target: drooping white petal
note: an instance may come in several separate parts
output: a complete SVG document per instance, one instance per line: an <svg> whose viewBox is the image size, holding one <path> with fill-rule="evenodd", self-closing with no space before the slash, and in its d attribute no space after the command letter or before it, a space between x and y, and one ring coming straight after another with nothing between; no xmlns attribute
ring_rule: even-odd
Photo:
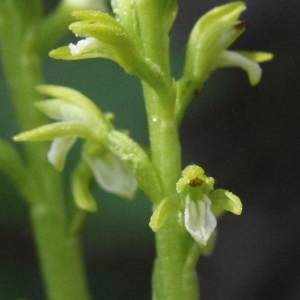
<svg viewBox="0 0 300 300"><path fill-rule="evenodd" d="M243 69L247 72L249 79L251 85L254 85L258 84L261 78L262 71L261 68L258 63L237 52L225 50L216 58L215 63L215 67L239 67Z"/></svg>
<svg viewBox="0 0 300 300"><path fill-rule="evenodd" d="M65 163L66 157L69 151L74 144L77 138L73 137L61 137L59 138L55 138L52 143L50 149L47 154L48 159L49 161L57 170L62 171L64 167Z"/></svg>
<svg viewBox="0 0 300 300"><path fill-rule="evenodd" d="M185 226L187 230L199 245L205 246L211 236L217 225L217 221L211 210L211 201L205 194L202 199L196 202L191 200L188 194L185 201L185 211L184 215L185 219Z"/></svg>
<svg viewBox="0 0 300 300"><path fill-rule="evenodd" d="M107 191L129 199L132 199L134 196L138 186L137 182L132 171L126 164L110 151L108 151L98 156L86 156L85 158L89 166L92 170L94 174L95 178L97 182L103 189Z"/></svg>

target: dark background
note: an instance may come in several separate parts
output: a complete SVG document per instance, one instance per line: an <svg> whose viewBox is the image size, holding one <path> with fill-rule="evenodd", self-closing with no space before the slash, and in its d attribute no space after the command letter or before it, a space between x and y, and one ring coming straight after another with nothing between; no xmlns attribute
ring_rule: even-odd
<svg viewBox="0 0 300 300"><path fill-rule="evenodd" d="M262 65L263 75L261 83L254 88L249 86L245 73L241 70L227 69L214 72L203 93L197 97L188 110L181 129L184 164L197 163L216 179L216 186L231 190L242 199L244 207L243 213L240 217L230 214L225 215L218 225L218 236L216 248L212 256L201 260L198 268L203 300L240 299L244 300L261 299L300 300L300 233L299 152L300 74L299 1L279 0L248 0L248 9L241 17L251 21L251 26L232 48L237 49L270 51L276 55L273 61ZM100 211L91 215L83 231L84 246L89 279L94 299L150 299L150 276L155 253L152 233L148 225L151 207L140 193L134 202L128 202L97 190ZM65 62L45 59L46 82L73 87L81 91L98 103L103 111L111 111L116 114L118 127L129 129L133 138L147 146L147 128L140 87L137 79L127 75L114 63L104 60ZM0 299L44 299L27 208L5 176L0 173ZM175 78L181 76L186 40L193 25L204 12L226 1L210 1L187 0L179 1L180 11L172 34L172 61ZM0 135L9 139L17 131L8 99L5 81L1 73L0 84ZM67 176L77 154L74 150L68 162ZM46 1L45 10L50 11L56 1Z"/></svg>

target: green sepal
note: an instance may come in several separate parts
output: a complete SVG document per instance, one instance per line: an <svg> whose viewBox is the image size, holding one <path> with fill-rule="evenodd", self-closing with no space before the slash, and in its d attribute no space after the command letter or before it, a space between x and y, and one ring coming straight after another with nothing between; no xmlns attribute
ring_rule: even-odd
<svg viewBox="0 0 300 300"><path fill-rule="evenodd" d="M179 210L179 200L178 195L173 195L175 196L164 198L156 208L153 213L151 217L149 225L151 229L155 232L157 232L164 224L171 213L177 210Z"/></svg>
<svg viewBox="0 0 300 300"><path fill-rule="evenodd" d="M77 166L72 176L72 180L71 185L72 193L75 203L80 209L85 210L91 212L95 212L97 209L97 204L92 194L91 189L91 182L93 179L93 174L90 168L86 162L81 161Z"/></svg>
<svg viewBox="0 0 300 300"><path fill-rule="evenodd" d="M96 117L104 120L105 118L103 114L100 110L96 104L87 97L78 91L74 89L62 86L50 85L40 85L36 87L37 91L44 95L52 96L53 98L57 98L69 103L71 103L83 109L83 110Z"/></svg>
<svg viewBox="0 0 300 300"><path fill-rule="evenodd" d="M228 191L223 189L217 189L212 192L209 196L211 200L213 205L216 206L220 207L225 210L229 211L234 214L239 215L242 213L242 204L239 197Z"/></svg>
<svg viewBox="0 0 300 300"><path fill-rule="evenodd" d="M201 17L194 27L190 35L187 48L186 61L184 71L183 80L196 80L199 84L203 84L207 79L212 69L212 64L217 55L227 48L244 32L245 28L242 26L236 26L241 22L237 19L246 8L245 4L242 2L233 2L219 7L218 6Z"/></svg>
<svg viewBox="0 0 300 300"><path fill-rule="evenodd" d="M50 140L62 137L77 137L89 139L100 142L104 139L108 131L112 129L113 127L106 115L102 113L92 101L79 92L75 90L66 87L41 85L37 87L38 92L57 98L49 100L39 101L35 103L36 107L51 118L61 122L58 122L42 126L32 130L24 132L14 137L14 141L24 141L29 140L33 141L38 140Z"/></svg>
<svg viewBox="0 0 300 300"><path fill-rule="evenodd" d="M189 195L192 200L196 201L203 198L203 195L208 194L213 190L214 186L214 178L206 176L204 170L200 166L194 165L188 165L182 172L182 176L176 184L176 190L180 195L182 199L185 199L186 195Z"/></svg>
<svg viewBox="0 0 300 300"><path fill-rule="evenodd" d="M93 132L93 131L88 124L84 124L76 121L66 121L64 122L59 122L42 126L32 130L21 133L13 137L13 140L18 142L23 141L35 141L52 140L60 137L71 136L89 139L94 140L99 140L99 136L98 132Z"/></svg>

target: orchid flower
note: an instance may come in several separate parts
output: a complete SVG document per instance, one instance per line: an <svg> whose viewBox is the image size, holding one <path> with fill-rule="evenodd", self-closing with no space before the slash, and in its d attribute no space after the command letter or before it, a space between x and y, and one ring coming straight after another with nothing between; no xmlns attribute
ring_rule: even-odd
<svg viewBox="0 0 300 300"><path fill-rule="evenodd" d="M90 179L94 177L99 186L105 190L125 198L132 199L134 196L138 186L137 182L132 171L126 163L113 153L103 144L106 137L113 127L110 121L111 115L102 113L94 103L82 94L70 88L54 86L39 86L38 90L42 93L56 98L35 103L36 107L52 119L58 121L20 134L14 137L14 141L24 141L53 140L48 155L48 161L59 171L63 171L67 155L78 138L82 138L86 140L82 152L82 159L74 174L73 179L72 191L76 204L82 209L90 211L95 211L97 206L93 198L89 187Z"/></svg>
<svg viewBox="0 0 300 300"><path fill-rule="evenodd" d="M229 191L218 189L214 190L214 179L205 175L204 170L200 167L196 165L191 165L182 170L182 176L176 184L176 188L177 194L163 199L154 212L150 221L150 226L153 231L158 231L164 224L171 213L178 211L183 211L184 217L184 225L185 229L200 246L206 246L213 234L217 225L217 218L221 211L226 210L238 215L242 213L242 205L240 199Z"/></svg>

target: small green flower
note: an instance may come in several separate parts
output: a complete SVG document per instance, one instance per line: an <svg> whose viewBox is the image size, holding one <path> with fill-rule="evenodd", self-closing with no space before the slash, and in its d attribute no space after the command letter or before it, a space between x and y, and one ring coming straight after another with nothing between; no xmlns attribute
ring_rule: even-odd
<svg viewBox="0 0 300 300"><path fill-rule="evenodd" d="M161 188L155 170L149 157L142 148L123 132L116 130L111 122L114 116L110 113L105 114L89 99L77 91L69 88L56 86L39 86L37 91L55 98L53 99L40 101L35 104L37 108L51 118L57 121L20 134L14 137L14 141L35 141L48 140L52 142L48 155L49 162L59 171L63 170L68 152L79 137L85 140L82 149L81 159L72 177L72 191L76 204L82 209L94 212L97 206L92 194L90 184L94 177L100 187L106 191L128 199L133 199L138 186L143 190L152 201L157 201Z"/></svg>
<svg viewBox="0 0 300 300"><path fill-rule="evenodd" d="M150 226L153 231L158 231L163 225L170 214L171 213L177 211L183 211L184 215L184 226L185 228L199 245L206 246L208 242L215 230L217 223L217 218L221 209L221 211L226 210L238 215L242 213L242 205L240 199L229 191L220 189L214 190L214 179L205 175L204 170L200 167L196 165L191 165L182 170L182 176L176 184L177 195L165 198L157 207L152 216L150 222Z"/></svg>
<svg viewBox="0 0 300 300"><path fill-rule="evenodd" d="M272 55L268 53L259 53L251 57L237 52L229 52L225 50L245 31L248 22L243 22L238 19L240 15L246 8L245 3L237 1L215 8L202 16L196 24L191 32L187 48L186 62L184 72L184 78L189 78L193 80L197 80L199 84L203 84L209 76L212 70L219 67L230 66L238 66L246 70L250 79L250 82L253 86L259 82L261 74L260 68L256 61L262 62L272 59Z"/></svg>
<svg viewBox="0 0 300 300"><path fill-rule="evenodd" d="M259 83L262 71L259 63L270 61L273 57L272 53L260 52L232 51L227 50L234 42L246 29L248 22L244 22L239 20L240 15L246 8L245 2L237 1L217 7L208 12L201 17L195 25L190 35L186 52L186 58L183 75L177 83L177 90L178 94L176 102L176 113L179 121L182 117L183 113L195 94L199 93L213 70L224 67L239 67L246 71L251 85L255 85Z"/></svg>
<svg viewBox="0 0 300 300"><path fill-rule="evenodd" d="M78 41L77 44L71 44L52 51L49 54L52 58L68 60L74 60L90 58L105 58L113 60L117 63L128 73L139 77L150 85L159 92L166 91L166 84L164 79L164 75L159 66L139 52L133 40L129 35L125 28L111 16L106 13L91 10L89 11L75 11L72 15L81 20L71 24L68 28L73 31L76 36L85 38Z"/></svg>

